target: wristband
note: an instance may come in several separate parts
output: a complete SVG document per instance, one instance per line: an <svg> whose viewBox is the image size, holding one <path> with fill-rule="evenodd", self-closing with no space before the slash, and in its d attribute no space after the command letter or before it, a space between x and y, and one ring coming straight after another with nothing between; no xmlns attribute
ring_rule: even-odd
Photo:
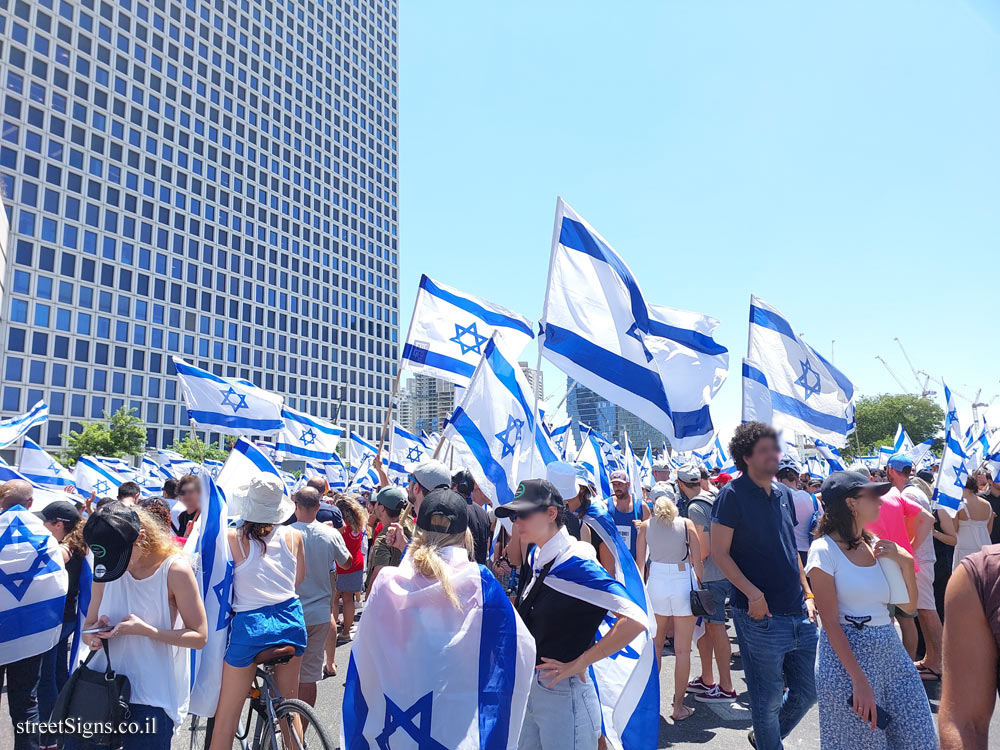
<svg viewBox="0 0 1000 750"><path fill-rule="evenodd" d="M806 600L815 600L815 596L814 594L810 592L811 593L807 593L804 595Z"/></svg>

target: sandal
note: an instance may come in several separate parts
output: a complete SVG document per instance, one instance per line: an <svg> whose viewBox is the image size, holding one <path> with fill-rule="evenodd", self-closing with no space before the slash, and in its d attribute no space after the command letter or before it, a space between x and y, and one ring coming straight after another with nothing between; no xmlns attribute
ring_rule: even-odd
<svg viewBox="0 0 1000 750"><path fill-rule="evenodd" d="M918 673L922 681L929 682L937 682L941 681L941 672L936 671L922 664L922 665L917 666Z"/></svg>
<svg viewBox="0 0 1000 750"><path fill-rule="evenodd" d="M326 679L337 675L336 665L335 664L332 671L328 670L324 665L322 672L322 679Z"/></svg>
<svg viewBox="0 0 1000 750"><path fill-rule="evenodd" d="M678 717L673 714L671 715L671 719L674 723L678 723L687 719L691 717L695 713L695 709L682 704L681 707L685 712L684 714Z"/></svg>

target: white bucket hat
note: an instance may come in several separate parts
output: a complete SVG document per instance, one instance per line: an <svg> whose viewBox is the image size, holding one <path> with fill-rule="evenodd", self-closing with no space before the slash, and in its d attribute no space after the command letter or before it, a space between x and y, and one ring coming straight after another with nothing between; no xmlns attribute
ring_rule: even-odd
<svg viewBox="0 0 1000 750"><path fill-rule="evenodd" d="M262 472L252 477L248 484L236 490L235 495L236 514L244 521L267 524L280 524L287 520L294 511L294 501L286 494L284 484L280 478L272 474Z"/></svg>

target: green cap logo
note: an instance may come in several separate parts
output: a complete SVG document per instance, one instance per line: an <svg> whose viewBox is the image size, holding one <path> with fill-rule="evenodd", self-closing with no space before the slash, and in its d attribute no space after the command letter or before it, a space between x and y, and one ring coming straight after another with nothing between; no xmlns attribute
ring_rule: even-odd
<svg viewBox="0 0 1000 750"><path fill-rule="evenodd" d="M513 496L514 500L520 497L524 494L525 490L525 486L522 481L518 486Z"/></svg>
<svg viewBox="0 0 1000 750"><path fill-rule="evenodd" d="M104 547L100 545L90 545L90 549L93 551L95 558L102 558L106 555L106 551Z"/></svg>

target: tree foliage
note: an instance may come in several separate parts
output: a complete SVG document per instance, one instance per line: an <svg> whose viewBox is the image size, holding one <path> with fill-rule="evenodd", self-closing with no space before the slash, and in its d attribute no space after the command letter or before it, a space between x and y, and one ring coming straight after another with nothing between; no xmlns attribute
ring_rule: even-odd
<svg viewBox="0 0 1000 750"><path fill-rule="evenodd" d="M126 457L137 456L145 450L146 440L146 432L141 420L135 414L135 409L123 407L110 416L104 412L104 421L83 423L81 432L73 431L66 435L67 447L62 454L63 462L72 466L82 455L91 455L113 457Z"/></svg>
<svg viewBox="0 0 1000 750"><path fill-rule="evenodd" d="M863 454L871 455L877 453L879 446L890 446L894 444L897 426L901 424L915 444L937 437L943 428L944 410L933 401L910 394L883 394L873 397L863 397L857 402L855 416L857 433L851 436L843 454L848 458Z"/></svg>
<svg viewBox="0 0 1000 750"><path fill-rule="evenodd" d="M225 461L229 454L229 450L225 449L214 443L208 443L193 435L189 434L174 442L169 449L178 453L188 460L200 463L203 459Z"/></svg>

